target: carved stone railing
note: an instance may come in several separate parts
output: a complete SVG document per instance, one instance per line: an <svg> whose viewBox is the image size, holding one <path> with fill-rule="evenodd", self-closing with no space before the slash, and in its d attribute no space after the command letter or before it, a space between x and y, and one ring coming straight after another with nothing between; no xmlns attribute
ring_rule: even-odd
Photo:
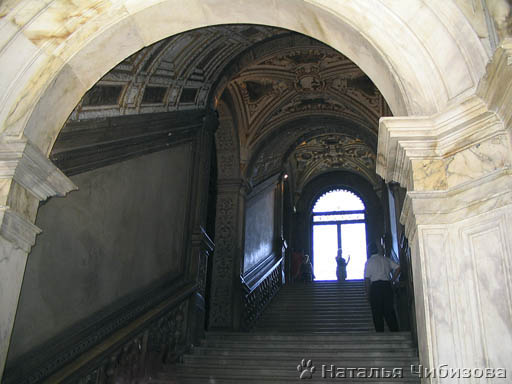
<svg viewBox="0 0 512 384"><path fill-rule="evenodd" d="M193 235L192 248L192 254L197 256L197 267L192 269L196 275L194 277L197 283L197 291L190 303L191 307L189 311L190 316L189 323L189 328L190 344L198 344L203 337L206 327L206 319L208 308L207 304L209 299L209 293L207 289L210 283L210 277L208 271L210 268L212 255L215 247L214 244L202 227L198 232Z"/></svg>
<svg viewBox="0 0 512 384"><path fill-rule="evenodd" d="M198 292L204 299L206 296L207 275L209 260L213 254L214 248L214 244L203 228L201 228L201 239L199 260L198 273Z"/></svg>
<svg viewBox="0 0 512 384"><path fill-rule="evenodd" d="M251 329L272 299L282 286L283 282L283 258L281 258L272 264L255 280L248 282L241 276L242 285L245 294L244 296L242 320L242 327L245 331Z"/></svg>
<svg viewBox="0 0 512 384"><path fill-rule="evenodd" d="M148 378L164 364L171 363L182 353L185 347L186 333L186 318L188 310L188 300L183 300L178 305L168 309L160 316L152 321L125 341L111 348L105 353L74 374L62 381L64 383L92 384L115 383L138 383Z"/></svg>
<svg viewBox="0 0 512 384"><path fill-rule="evenodd" d="M42 356L39 363L34 357L26 361L27 367L9 372L4 378L4 383L33 384L42 382L53 383L104 384L115 383L142 383L163 365L174 361L185 352L189 344L189 325L190 308L197 291L196 281L160 288L161 293L155 291L146 297L147 305L137 304L114 319L113 325L107 321L99 325L97 330L89 334L72 336L73 345L57 353L51 348L47 351L39 351Z"/></svg>

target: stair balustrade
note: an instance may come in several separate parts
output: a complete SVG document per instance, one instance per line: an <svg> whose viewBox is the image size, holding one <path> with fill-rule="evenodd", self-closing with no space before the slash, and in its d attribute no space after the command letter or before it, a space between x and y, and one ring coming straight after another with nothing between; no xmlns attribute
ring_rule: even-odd
<svg viewBox="0 0 512 384"><path fill-rule="evenodd" d="M283 282L283 258L280 258L252 283L247 282L242 275L241 277L242 287L244 291L243 301L242 324L242 330L250 330L254 324L259 318L267 306L282 286Z"/></svg>

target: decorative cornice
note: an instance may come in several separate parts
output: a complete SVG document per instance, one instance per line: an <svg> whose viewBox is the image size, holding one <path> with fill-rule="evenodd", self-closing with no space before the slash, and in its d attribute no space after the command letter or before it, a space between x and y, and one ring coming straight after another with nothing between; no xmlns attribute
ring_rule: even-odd
<svg viewBox="0 0 512 384"><path fill-rule="evenodd" d="M487 104L489 109L497 113L502 120L506 128L512 132L512 38L508 38L503 40L494 53L492 60L488 64L486 70L486 74L481 80L478 87L477 93Z"/></svg>
<svg viewBox="0 0 512 384"><path fill-rule="evenodd" d="M248 199L251 199L255 197L261 193L267 191L270 187L274 188L276 186L280 179L281 175L281 173L275 173L267 178L251 188L248 192Z"/></svg>
<svg viewBox="0 0 512 384"><path fill-rule="evenodd" d="M167 149L194 140L196 134L203 126L207 129L214 131L216 116L211 113L206 116L204 110L196 110L136 115L138 116L121 116L102 119L93 119L78 121L69 121L63 129L54 146L50 158L67 176L85 172L147 154Z"/></svg>
<svg viewBox="0 0 512 384"><path fill-rule="evenodd" d="M5 207L0 209L0 235L9 241L13 243L16 247L20 248L26 252L29 252L31 248L35 243L36 237L42 230L33 224L14 210Z"/></svg>
<svg viewBox="0 0 512 384"><path fill-rule="evenodd" d="M476 215L482 214L494 209L499 209L506 206L512 205L512 171L507 169L494 172L476 180L464 183L457 187L446 191L439 191L417 192L411 191L407 193L401 215L400 222L406 227L406 234L409 239L413 238L419 225L449 225Z"/></svg>
<svg viewBox="0 0 512 384"><path fill-rule="evenodd" d="M4 141L0 143L0 178L12 178L18 183L33 194L37 198L42 201L52 196L64 196L69 192L77 188L71 180L66 176L38 149L25 139L19 139L11 141Z"/></svg>
<svg viewBox="0 0 512 384"><path fill-rule="evenodd" d="M439 173L439 179L445 179L446 165L443 160L488 139L505 134L502 123L496 114L488 110L485 104L480 98L473 96L460 104L450 107L444 111L431 117L382 118L380 124L376 172L388 182L394 181L399 182L401 186L411 191L415 190L415 176L414 171L423 166L422 172ZM447 189L447 184L445 180L440 180L436 189ZM418 165L412 165L417 159ZM426 171L427 165L431 168Z"/></svg>
<svg viewBox="0 0 512 384"><path fill-rule="evenodd" d="M225 178L218 180L217 186L218 194L230 194L234 192L238 192L243 194L245 196L250 192L251 188L250 184L248 182L245 178Z"/></svg>

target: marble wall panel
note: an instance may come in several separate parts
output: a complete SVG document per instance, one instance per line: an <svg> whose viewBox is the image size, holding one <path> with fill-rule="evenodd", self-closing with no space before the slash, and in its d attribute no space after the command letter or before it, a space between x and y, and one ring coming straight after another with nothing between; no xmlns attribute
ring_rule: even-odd
<svg viewBox="0 0 512 384"><path fill-rule="evenodd" d="M474 180L498 170L511 167L511 159L509 138L505 135L500 135L484 142L476 144L445 159L445 163L446 187L451 188L468 181Z"/></svg>
<svg viewBox="0 0 512 384"><path fill-rule="evenodd" d="M476 368L511 368L512 362L507 348L512 342L512 301L511 278L512 274L511 261L512 249L507 229L512 226L512 206L508 205L449 224L441 225L417 225L417 246L414 241L410 244L413 252L413 266L420 359L421 363L426 367L437 369L444 363L449 369ZM431 382L439 383L452 382L446 378L438 377ZM490 382L485 379L472 377L470 383Z"/></svg>
<svg viewBox="0 0 512 384"><path fill-rule="evenodd" d="M455 312L452 291L453 268L451 264L451 256L449 234L445 226L421 226L418 231L422 244L424 271L423 279L426 283L426 292L427 313L429 320L427 327L432 337L430 350L432 362L439 364L446 364L455 368L458 364L453 347L461 343L455 330L454 317Z"/></svg>
<svg viewBox="0 0 512 384"><path fill-rule="evenodd" d="M490 367L512 367L512 360L508 351L512 341L512 250L509 231L512 223L512 207L509 206L467 221L460 226L459 238L463 245L467 280L465 292L471 313L474 326L471 333L475 339L475 344L471 350L466 350L467 354L472 354L475 363L484 364Z"/></svg>
<svg viewBox="0 0 512 384"><path fill-rule="evenodd" d="M0 363L0 375L6 358L9 345L11 338L11 334L22 283L23 274L26 264L27 256L25 251L16 247L10 242L1 237L0 238L0 306L2 309L2 316L0 316Z"/></svg>

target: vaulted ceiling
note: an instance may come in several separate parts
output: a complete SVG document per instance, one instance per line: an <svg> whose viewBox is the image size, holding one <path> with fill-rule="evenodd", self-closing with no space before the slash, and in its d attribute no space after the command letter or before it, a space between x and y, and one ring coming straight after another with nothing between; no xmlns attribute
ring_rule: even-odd
<svg viewBox="0 0 512 384"><path fill-rule="evenodd" d="M205 108L210 91L228 64L241 53L255 44L275 36L290 34L286 30L267 27L246 25L231 25L210 27L194 30L165 39L141 50L126 59L111 70L85 95L69 118L73 120L100 117L164 112Z"/></svg>
<svg viewBox="0 0 512 384"><path fill-rule="evenodd" d="M295 189L300 191L311 179L320 174L334 170L347 170L362 175L376 187L380 182L375 173L375 161L378 121L381 116L390 115L390 111L385 101L370 79L351 61L338 52L319 42L302 35L281 29L252 25L227 25L198 29L165 39L136 53L119 64L103 77L83 98L74 110L55 145L52 154L52 159L69 158L69 152L80 150L81 142L91 145L91 138L87 139L87 132L97 132L100 126L107 130L119 126L118 122L105 124L105 119L137 119L138 129L132 129L139 137L144 131L145 120L149 119L148 134L158 131L158 122L167 127L176 115L181 127L193 111L200 111L215 106L221 100L229 100L235 116L241 155L241 169L251 183L256 184L278 172L286 171L291 174ZM116 140L125 140L122 130L117 129Z"/></svg>

